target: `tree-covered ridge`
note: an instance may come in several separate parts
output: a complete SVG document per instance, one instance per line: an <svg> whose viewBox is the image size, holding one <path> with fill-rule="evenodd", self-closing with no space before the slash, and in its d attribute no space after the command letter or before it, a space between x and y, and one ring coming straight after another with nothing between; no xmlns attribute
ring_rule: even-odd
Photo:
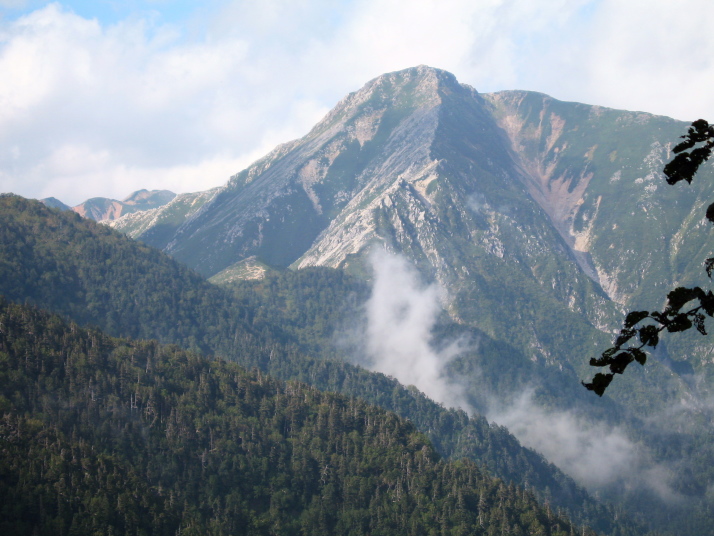
<svg viewBox="0 0 714 536"><path fill-rule="evenodd" d="M395 380L340 361L306 355L305 348L315 355L317 343L328 334L316 328L325 313L319 309L331 301L336 311L341 296L365 291L345 279L340 287L334 282L345 277L338 271L322 269L283 276L275 280L272 294L245 287L236 296L207 283L199 276L162 253L131 240L92 221L83 220L73 214L56 211L17 196L0 196L0 293L17 302L29 302L64 315L81 324L95 325L113 336L156 339L224 357L249 369L254 367L282 380L299 380L324 391L334 391L357 397L407 418L425 433L444 457L465 457L481 464L502 480L528 486L544 501L566 509L570 517L608 535L629 526L622 515L592 499L568 477L534 451L522 447L514 437L503 428L492 426L481 416L468 417L464 412L443 408L415 390L405 388ZM289 306L280 301L293 301Z"/></svg>
<svg viewBox="0 0 714 536"><path fill-rule="evenodd" d="M235 364L203 358L172 345L109 338L96 329L87 330L30 307L1 302L0 307L0 403L3 415L0 439L0 530L6 534L181 534L539 534L568 535L580 530L547 508L541 508L531 493L492 478L472 462L443 462L426 438L411 424L391 413L352 398L321 392L304 384L279 382L258 371L248 372Z"/></svg>
<svg viewBox="0 0 714 536"><path fill-rule="evenodd" d="M141 338L153 338L208 352L227 353L240 346L240 340L231 340L239 324L240 312L235 310L236 303L193 271L175 262L157 250L133 241L110 229L72 213L49 209L41 204L11 195L2 195L0 199L0 278L3 294L10 300L37 304L58 313L68 315L79 323L97 325L110 334Z"/></svg>
<svg viewBox="0 0 714 536"><path fill-rule="evenodd" d="M506 480L531 487L541 499L566 508L579 520L605 533L616 531L614 518L620 518L620 531L627 523L622 512L592 501L586 492L539 454L529 449L524 449L507 429L490 423L481 415L468 416L464 411L444 408L413 388L404 388L394 379L337 363L329 358L340 357L341 344L339 332L350 328L355 321L354 309L362 308L370 293L368 285L363 281L342 271L323 267L313 267L296 271L274 272L259 280L235 281L225 286L234 290L246 309L255 311L252 324L260 331L272 325L282 336L326 360L301 371L297 362L293 373L278 369L288 361L270 361L267 370L278 377L296 377L323 390L335 391L362 398L407 418L426 433L441 455L455 459L467 458L484 465L494 474ZM488 351L486 337L482 337L481 347ZM503 362L508 356L500 355L496 362ZM459 336L446 332L446 338Z"/></svg>
<svg viewBox="0 0 714 536"><path fill-rule="evenodd" d="M255 312L250 319L257 330L270 329L283 340L288 340L299 346L306 353L327 359L340 353L341 347L347 346L347 338L341 339L340 334L355 329L355 323L361 321L359 311L363 310L370 295L369 283L341 270L324 267L310 267L299 270L271 271L260 279L245 279L226 282L218 285L234 292L237 298L246 309Z"/></svg>

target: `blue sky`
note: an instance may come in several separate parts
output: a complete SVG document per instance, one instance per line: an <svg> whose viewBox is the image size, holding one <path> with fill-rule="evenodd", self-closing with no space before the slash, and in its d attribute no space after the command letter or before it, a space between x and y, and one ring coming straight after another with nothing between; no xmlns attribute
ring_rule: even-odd
<svg viewBox="0 0 714 536"><path fill-rule="evenodd" d="M672 116L684 120L714 117L714 41L709 26L714 17L712 0L380 0L238 0L70 1L0 0L0 191L12 191L28 197L54 196L72 205L92 196L122 198L138 188L167 188L177 192L203 190L220 184L278 144L305 134L342 97L382 73L422 64L443 68L482 92L510 89L539 90L561 99Z"/></svg>
<svg viewBox="0 0 714 536"><path fill-rule="evenodd" d="M192 0L158 0L150 1L128 0L79 0L59 3L79 15L88 19L96 19L103 24L112 24L130 17L147 17L158 16L163 22L180 23L189 19L199 11L213 8L222 2L218 0L206 0L199 2ZM51 2L36 0L14 0L4 1L0 0L0 8L7 19L15 19L45 6Z"/></svg>

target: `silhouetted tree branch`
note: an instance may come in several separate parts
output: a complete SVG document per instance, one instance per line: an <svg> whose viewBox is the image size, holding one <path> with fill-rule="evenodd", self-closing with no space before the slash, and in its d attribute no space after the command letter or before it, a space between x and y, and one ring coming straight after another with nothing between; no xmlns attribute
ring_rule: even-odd
<svg viewBox="0 0 714 536"><path fill-rule="evenodd" d="M714 317L714 294L699 287L679 287L668 293L664 311L632 311L627 314L624 325L615 341L614 346L604 351L600 358L592 358L589 365L597 367L609 367L610 373L597 373L590 383L581 382L586 388L602 396L616 374L622 374L630 363L635 361L642 365L646 362L647 356L642 348L648 347L655 348L659 341L659 335L662 331L675 332L685 331L694 327L701 335L706 335L705 322L706 316ZM684 140L672 149L676 156L663 168L668 184L672 185L682 180L690 184L701 165L710 158L714 145L714 126L702 119L693 122L686 135L682 136ZM714 268L714 256L705 260L704 264L707 274L711 279ZM714 224L714 202L706 210L706 218ZM693 302L693 306L683 311L684 307Z"/></svg>

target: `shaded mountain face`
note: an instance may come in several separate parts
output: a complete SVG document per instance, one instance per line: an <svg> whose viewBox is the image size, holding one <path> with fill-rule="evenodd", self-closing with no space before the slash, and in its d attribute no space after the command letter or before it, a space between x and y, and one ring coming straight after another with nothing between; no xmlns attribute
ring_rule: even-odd
<svg viewBox="0 0 714 536"><path fill-rule="evenodd" d="M52 197L40 201L51 208L59 208L63 210L71 210L84 217L98 221L111 221L127 214L153 209L164 205L169 202L177 195L167 190L150 190L143 189L132 193L128 197L121 201L102 197L92 198L78 205L71 207Z"/></svg>

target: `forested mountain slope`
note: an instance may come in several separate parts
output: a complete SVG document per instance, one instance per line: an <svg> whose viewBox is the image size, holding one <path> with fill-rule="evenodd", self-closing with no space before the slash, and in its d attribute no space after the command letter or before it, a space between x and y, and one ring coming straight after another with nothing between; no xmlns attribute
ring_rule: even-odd
<svg viewBox="0 0 714 536"><path fill-rule="evenodd" d="M285 535L350 534L539 534L565 536L582 530L538 504L532 494L490 477L472 461L444 462L415 426L388 412L352 398L322 393L303 384L278 382L258 371L248 372L234 364L202 358L173 346L109 338L96 329L87 330L32 308L0 301L0 430L0 532L7 534L67 535L72 534L281 534Z"/></svg>
<svg viewBox="0 0 714 536"><path fill-rule="evenodd" d="M356 396L406 417L431 438L445 456L464 457L482 463L495 475L528 487L553 506L567 508L569 515L606 533L637 533L627 523L614 521L614 512L593 500L569 478L533 451L522 447L505 429L491 425L481 416L468 417L464 412L444 409L418 392L400 386L396 381L340 361L310 357L300 350L305 342L280 327L283 318L267 319L260 304L249 297L237 297L206 282L193 272L163 254L96 223L14 196L1 196L0 201L0 292L15 302L29 302L65 315L81 323L96 325L112 335L151 338L218 355L247 367L255 367L281 379L298 379L323 390L337 391Z"/></svg>
<svg viewBox="0 0 714 536"><path fill-rule="evenodd" d="M696 334L665 337L644 367L614 382L607 402L589 400L578 383L594 374L587 361L610 345L612 332L620 326L624 309L659 309L667 291L681 284L702 283L706 278L700 262L714 249L714 233L702 216L714 196L712 164L704 166L693 186L667 187L661 171L688 123L654 115L561 101L539 93L515 90L482 95L443 70L421 66L379 76L343 99L304 137L282 145L232 178L195 212L173 222L155 241L152 222L162 219L163 209L112 224L132 236L153 244L208 276L220 277L239 269L248 258L276 267L332 266L373 282L380 269L371 252L385 250L417 267L425 284L438 283L443 307L452 322L443 331L475 342L437 372L462 389L465 402L502 418L520 437L555 457L572 437L543 434L534 424L547 418L551 429L579 429L590 438L575 434L575 446L557 460L584 483L593 472L610 474L614 490L598 481L603 492L679 531L678 516L669 509L694 504L703 512L714 511L710 490L714 484L714 431L711 401L714 391L711 341ZM621 455L605 456L611 441ZM642 499L641 483L654 498ZM591 471L581 469L597 458ZM389 290L398 291L397 277Z"/></svg>

